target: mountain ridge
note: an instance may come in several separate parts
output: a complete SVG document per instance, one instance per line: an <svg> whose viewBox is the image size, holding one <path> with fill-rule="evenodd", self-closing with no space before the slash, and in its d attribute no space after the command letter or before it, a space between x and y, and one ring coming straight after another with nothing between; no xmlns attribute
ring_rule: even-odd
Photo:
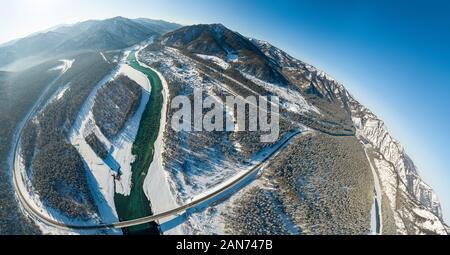
<svg viewBox="0 0 450 255"><path fill-rule="evenodd" d="M178 24L162 21L139 18L134 20L118 16L113 18L102 20L91 20L80 22L70 25L63 25L54 27L11 42L6 43L0 46L0 67L8 65L18 60L35 56L37 57L48 58L60 54L65 54L72 52L87 50L113 50L122 49L138 43L152 36L159 36L169 31L181 27Z"/></svg>
<svg viewBox="0 0 450 255"><path fill-rule="evenodd" d="M449 234L449 228L443 220L441 205L433 189L422 180L414 163L400 143L392 137L383 121L361 103L340 83L324 72L294 57L266 41L246 37L220 24L201 24L182 27L173 23L142 18L130 19L119 16L105 20L89 20L66 26L59 26L0 47L0 58L5 55L4 62L22 60L28 57L56 57L55 53L68 54L74 51L88 51L99 61L111 68L116 64L122 49L148 40L150 46L137 50L137 60L157 70L167 82L169 100L176 95L190 96L195 87L207 90L207 94L215 98L223 98L228 95L272 95L280 97L280 139L293 130L309 131L293 140L269 165L249 187L243 187L233 198L214 205L214 210L188 215L182 230L186 233L242 233L239 226L250 234L261 233L364 234ZM182 204L207 189L224 182L271 145L258 143L256 132L233 132L225 133L205 132L177 134L166 127L162 155L164 162L163 170L175 199ZM143 187L150 201L155 189L144 182ZM164 208L167 202L157 198L150 203L157 208ZM0 81L10 73L0 71ZM228 227L221 230L218 218ZM195 225L199 222L215 222L211 224ZM376 230L373 219L382 227ZM103 103L105 112L109 112L108 105ZM173 113L168 108L167 118ZM21 48L29 49L18 54ZM378 180L381 191L376 188ZM235 221L242 225L231 225ZM81 65L77 59L74 65ZM235 117L228 109L224 110Z"/></svg>
<svg viewBox="0 0 450 255"><path fill-rule="evenodd" d="M172 47L190 54L208 55L219 58L229 64L228 70L234 68L243 74L258 78L274 86L289 87L299 91L304 95L309 103L319 108L323 115L327 111L333 120L338 124L341 120L335 116L342 116L350 121L355 131L354 135L368 151L372 151L369 160L375 163L376 170L381 180L384 200L383 205L386 215L393 215L386 224L395 225L395 233L426 233L435 231L441 234L447 233L442 217L442 210L436 195L430 186L421 179L414 164L402 147L389 133L383 121L361 104L347 91L343 85L322 71L293 57L267 42L255 39L249 39L228 29L219 23L209 25L196 25L185 27L171 32L161 37L159 43L166 47ZM236 56L232 59L228 58L230 53ZM254 50L250 43L259 49ZM315 119L320 121L320 117L316 115Z"/></svg>
<svg viewBox="0 0 450 255"><path fill-rule="evenodd" d="M311 66L319 76L321 76L330 83L334 84L335 88L330 88L329 90L337 92L338 97L344 100L343 105L349 104L352 112L352 118L354 123L357 128L359 135L364 139L368 139L380 152L387 161L393 164L395 169L405 184L407 192L414 197L417 202L435 215L444 225L441 206L435 193L431 187L422 180L417 171L417 169L410 157L406 153L402 145L395 139L391 136L383 121L381 120L373 113L360 103L346 90L344 86L323 72ZM288 67L305 64L303 62L290 59L291 61L287 66ZM287 61L282 58L277 61ZM273 46L273 49L280 50ZM280 56L278 53L274 55ZM375 125L375 129L371 128Z"/></svg>
<svg viewBox="0 0 450 255"><path fill-rule="evenodd" d="M244 36L236 32L230 30L220 23L218 24L202 24L190 26L186 26L180 29L168 33L161 37L161 42L165 45L187 50L192 53L201 53L207 55L213 55L222 58L235 65L240 69L272 82L286 85L287 82L274 65L266 57L261 50ZM236 59L236 55L240 55L240 59Z"/></svg>

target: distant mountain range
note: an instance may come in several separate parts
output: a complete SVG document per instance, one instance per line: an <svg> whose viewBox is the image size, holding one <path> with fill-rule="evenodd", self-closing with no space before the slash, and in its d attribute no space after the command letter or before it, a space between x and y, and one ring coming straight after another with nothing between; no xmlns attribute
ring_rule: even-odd
<svg viewBox="0 0 450 255"><path fill-rule="evenodd" d="M100 20L91 20L70 25L59 26L49 30L31 35L27 37L10 42L0 46L0 68L7 65L24 58L37 58L44 59L54 57L61 54L66 54L79 51L88 50L99 50L104 51L122 49L140 42L154 36L159 36L169 31L179 28L180 25L163 21L142 18L136 19L129 19L121 17L110 18L112 19Z"/></svg>

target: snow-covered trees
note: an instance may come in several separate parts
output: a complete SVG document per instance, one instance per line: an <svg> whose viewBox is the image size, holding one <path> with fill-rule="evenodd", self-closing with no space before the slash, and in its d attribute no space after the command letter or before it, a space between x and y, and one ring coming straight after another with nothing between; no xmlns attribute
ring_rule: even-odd
<svg viewBox="0 0 450 255"><path fill-rule="evenodd" d="M96 210L88 186L84 166L81 158L76 150L72 145L62 142L53 142L39 150L33 163L33 175L32 182L34 187L41 195L45 202L69 216L87 218Z"/></svg>
<svg viewBox="0 0 450 255"><path fill-rule="evenodd" d="M106 159L108 155L108 151L106 147L95 134L96 133L92 133L85 137L85 140L97 155L102 159Z"/></svg>
<svg viewBox="0 0 450 255"><path fill-rule="evenodd" d="M95 120L101 131L110 139L114 137L117 133L121 131L126 122L136 111L141 101L142 91L141 87L135 82L126 76L121 75L101 88L96 97L93 112Z"/></svg>
<svg viewBox="0 0 450 255"><path fill-rule="evenodd" d="M37 228L29 223L18 209L16 201L13 195L13 188L9 179L8 173L9 166L7 162L7 157L16 125L26 114L46 87L57 76L57 72L53 72L47 71L57 64L56 61L49 61L32 68L16 73L6 73L0 72L0 197L2 197L2 202L0 206L0 234L20 234L27 233L29 234L38 233Z"/></svg>
<svg viewBox="0 0 450 255"><path fill-rule="evenodd" d="M370 229L370 212L373 201L373 179L370 168L365 156L363 149L355 137L337 137L316 133L298 138L275 158L265 171L262 178L266 180L264 185L271 188L273 195L269 196L262 191L249 190L240 198L235 201L231 215L227 215L226 222L230 229L243 229L245 234L260 234L264 226L271 226L267 222L265 213L262 218L261 213L266 211L265 207L271 207L270 211L275 211L277 215L271 215L270 219L284 216L286 220L291 222L304 233L309 234L368 234ZM276 200L270 197L278 198L278 202L272 205Z"/></svg>
<svg viewBox="0 0 450 255"><path fill-rule="evenodd" d="M290 222L286 218L283 206L279 200L275 191L253 187L240 198L238 202L228 209L224 214L227 220L226 223L226 231L233 234L250 235L264 235L297 234L302 231L297 227L292 227Z"/></svg>
<svg viewBox="0 0 450 255"><path fill-rule="evenodd" d="M37 148L31 164L32 168L31 181L35 190L40 196L44 203L71 217L89 218L96 210L87 181L86 171L81 158L77 151L67 140L67 132L74 121L81 106L95 85L112 69L113 65L106 63L98 53L87 53L76 56L75 64L61 77L58 84L63 85L70 83L70 88L57 100L50 101L37 115L33 131L29 128L34 126L28 122L22 138L22 145L26 145L23 152L27 159L31 158L33 148ZM35 146L32 145L35 137Z"/></svg>
<svg viewBox="0 0 450 255"><path fill-rule="evenodd" d="M21 149L22 155L26 169L28 171L31 165L32 161L35 151L35 146L37 135L37 126L34 122L30 121L28 122L27 122L24 128L22 133L21 144Z"/></svg>

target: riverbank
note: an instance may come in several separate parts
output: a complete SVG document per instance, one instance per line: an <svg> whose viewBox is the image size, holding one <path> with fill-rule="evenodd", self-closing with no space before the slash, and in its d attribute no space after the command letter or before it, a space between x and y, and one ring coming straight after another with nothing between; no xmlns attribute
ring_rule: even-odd
<svg viewBox="0 0 450 255"><path fill-rule="evenodd" d="M173 209L179 207L179 205L176 200L176 196L172 191L169 173L164 169L163 162L163 153L165 149L164 140L164 132L166 129L166 121L167 116L169 95L168 90L169 92L168 84L162 74L155 70L154 71L158 75L163 87L163 104L161 112L160 132L154 146L155 153L146 177L144 184L144 192L151 202L151 207L154 214L159 214ZM171 221L177 217L173 216L158 221L160 232L163 234L175 234L173 235L183 234L177 229L168 228L166 223ZM149 69L150 67L138 60L139 64Z"/></svg>
<svg viewBox="0 0 450 255"><path fill-rule="evenodd" d="M158 137L160 127L161 111L163 104L163 90L161 81L156 73L151 69L141 66L136 58L136 50L130 53L128 60L130 66L136 70L146 75L150 82L151 90L149 101L142 115L137 135L132 148L132 154L136 157L131 168L132 173L131 182L132 184L130 194L126 196L116 193L114 199L117 211L120 221L131 220L151 215L152 213L150 202L145 194L143 187L147 173L155 153L154 144ZM158 225L155 223L149 223L139 226L131 227L123 230L125 234L159 234Z"/></svg>

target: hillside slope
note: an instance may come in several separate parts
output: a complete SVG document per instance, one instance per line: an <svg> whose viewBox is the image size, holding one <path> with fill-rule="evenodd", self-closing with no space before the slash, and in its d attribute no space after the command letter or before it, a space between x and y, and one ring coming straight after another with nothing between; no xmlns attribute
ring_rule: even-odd
<svg viewBox="0 0 450 255"><path fill-rule="evenodd" d="M221 98L227 95L276 95L280 97L281 136L293 128L304 127L315 133L309 140L299 139L291 145L300 148L306 142L320 150L323 145L334 144L336 151L331 150L320 158L311 158L305 162L287 155L278 157L268 168L267 175L241 190L237 196L224 202L213 211L208 210L191 215L189 222L181 227L186 232L236 233L246 228L236 228L234 216L241 214L252 227L245 234L260 233L258 229L267 229L266 223L277 217L285 223L285 230L275 229L271 233L288 231L315 234L323 233L346 234L369 233L374 211L379 211L377 224L382 225L376 229L384 234L446 234L439 203L433 190L421 180L414 165L402 148L389 134L383 122L351 96L344 86L314 67L296 59L267 42L247 38L219 24L187 26L171 32L163 36L140 55L142 61L158 69L168 81L171 98L176 95L191 95L194 87L203 88L206 94ZM250 133L233 133L226 135L216 132L191 134L187 133L176 134L167 128L165 138L166 144L165 163L176 197L181 201L199 193L205 188L236 172L222 169L239 169L243 167L240 162L248 162L268 145L260 144ZM238 211L239 205L245 204L259 208L262 204L273 204L274 208L270 212ZM373 202L375 178L380 184L381 190L377 201ZM260 228L251 219L260 217L272 214ZM288 167L283 176L273 177L281 167ZM257 198L253 195L259 192L268 192L263 198ZM217 222L214 227L201 226L205 222ZM287 183L297 183L287 190ZM348 222L339 221L344 214ZM340 154L339 147L348 152ZM218 165L222 165L220 172L216 172ZM341 175L334 175L336 171L343 171ZM197 151L187 155L185 151ZM204 151L199 148L211 148Z"/></svg>
<svg viewBox="0 0 450 255"><path fill-rule="evenodd" d="M36 33L27 37L0 46L0 67L7 65L24 58L31 59L31 57L40 58L56 57L58 55L77 51L88 50L104 51L122 49L136 44L153 36L159 36L167 32L180 27L179 25L167 22L145 19L138 19L134 20L121 17L110 18L112 19L100 20L90 20L66 26L60 26L40 33Z"/></svg>

